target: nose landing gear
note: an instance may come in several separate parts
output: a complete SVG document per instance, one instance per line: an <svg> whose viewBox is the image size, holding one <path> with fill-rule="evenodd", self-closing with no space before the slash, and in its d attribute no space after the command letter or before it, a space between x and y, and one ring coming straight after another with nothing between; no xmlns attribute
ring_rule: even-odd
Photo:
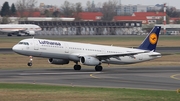
<svg viewBox="0 0 180 101"><path fill-rule="evenodd" d="M28 66L32 66L33 58L34 57L30 56L30 59L28 63L27 64Z"/></svg>

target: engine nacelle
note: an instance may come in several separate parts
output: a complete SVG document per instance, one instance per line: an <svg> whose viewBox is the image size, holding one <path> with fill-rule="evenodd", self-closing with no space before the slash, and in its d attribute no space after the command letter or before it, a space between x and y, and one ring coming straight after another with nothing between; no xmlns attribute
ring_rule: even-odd
<svg viewBox="0 0 180 101"><path fill-rule="evenodd" d="M34 36L35 35L35 31L26 31L27 34L31 36Z"/></svg>
<svg viewBox="0 0 180 101"><path fill-rule="evenodd" d="M49 63L58 65L69 64L69 60L61 59L55 59L52 58L48 59L48 61Z"/></svg>
<svg viewBox="0 0 180 101"><path fill-rule="evenodd" d="M84 65L93 66L99 65L100 62L97 58L88 56L85 56L80 58L80 63Z"/></svg>

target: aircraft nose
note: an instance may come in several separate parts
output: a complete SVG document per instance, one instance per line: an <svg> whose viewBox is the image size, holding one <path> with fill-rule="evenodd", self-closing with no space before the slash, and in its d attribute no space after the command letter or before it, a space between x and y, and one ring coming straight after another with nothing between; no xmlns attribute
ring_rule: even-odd
<svg viewBox="0 0 180 101"><path fill-rule="evenodd" d="M38 30L42 30L42 28L40 27L38 27Z"/></svg>
<svg viewBox="0 0 180 101"><path fill-rule="evenodd" d="M16 45L14 45L12 49L15 53L16 52L18 51L18 46Z"/></svg>

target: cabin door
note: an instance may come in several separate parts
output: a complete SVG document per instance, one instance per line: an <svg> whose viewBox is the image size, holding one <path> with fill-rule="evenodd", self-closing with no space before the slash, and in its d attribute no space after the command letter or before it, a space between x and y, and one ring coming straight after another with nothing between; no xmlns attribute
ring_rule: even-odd
<svg viewBox="0 0 180 101"><path fill-rule="evenodd" d="M39 45L37 40L34 40L34 50L39 50Z"/></svg>
<svg viewBox="0 0 180 101"><path fill-rule="evenodd" d="M65 43L65 53L69 53L69 47L67 43Z"/></svg>

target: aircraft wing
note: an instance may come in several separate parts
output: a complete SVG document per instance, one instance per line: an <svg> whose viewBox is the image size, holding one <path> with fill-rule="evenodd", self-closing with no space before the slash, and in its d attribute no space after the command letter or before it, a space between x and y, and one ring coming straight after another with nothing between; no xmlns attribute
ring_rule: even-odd
<svg viewBox="0 0 180 101"><path fill-rule="evenodd" d="M86 56L86 55L95 57L100 58L109 58L113 57L126 56L130 56L142 53L146 53L151 51L143 50L145 51L131 52L117 53L112 53L106 54L108 53L104 54L106 53L102 54L104 53L100 54L73 54L79 57L81 57Z"/></svg>
<svg viewBox="0 0 180 101"><path fill-rule="evenodd" d="M119 56L117 57L122 56L129 56L138 54L143 53L150 52L148 51L142 51L140 52L131 52L119 53L105 54L97 54L96 57L114 57Z"/></svg>

